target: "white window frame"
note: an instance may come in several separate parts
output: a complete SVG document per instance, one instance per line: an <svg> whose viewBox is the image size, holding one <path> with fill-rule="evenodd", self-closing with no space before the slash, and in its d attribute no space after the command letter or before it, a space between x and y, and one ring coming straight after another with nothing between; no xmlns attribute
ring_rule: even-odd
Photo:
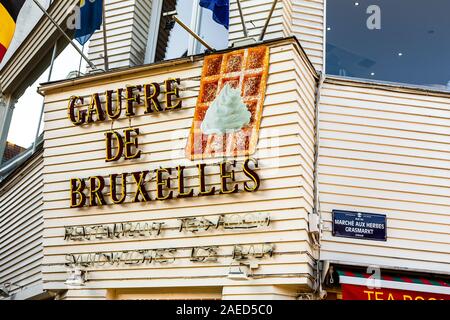
<svg viewBox="0 0 450 320"><path fill-rule="evenodd" d="M162 6L164 0L153 0L152 5L150 22L146 52L145 59L146 64L155 62L155 58L158 38L159 36L159 28L162 12ZM202 10L205 10L199 5L198 1L193 1L192 14L191 20L189 26L193 31L199 34L201 25ZM189 34L188 45L188 55L194 55L200 51L201 45L193 36Z"/></svg>

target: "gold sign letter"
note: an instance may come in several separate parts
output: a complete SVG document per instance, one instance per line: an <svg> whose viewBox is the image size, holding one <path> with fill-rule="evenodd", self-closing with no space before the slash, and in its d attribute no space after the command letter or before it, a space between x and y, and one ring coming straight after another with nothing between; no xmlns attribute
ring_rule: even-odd
<svg viewBox="0 0 450 320"><path fill-rule="evenodd" d="M232 162L225 161L220 164L221 185L221 189L220 193L223 194L231 194L239 192L239 185L235 184L232 190L228 190L227 181L229 178L233 182L235 182L235 172L233 169L230 174L229 172L227 175L227 165L229 164L233 166L234 168L236 165L236 161Z"/></svg>
<svg viewBox="0 0 450 320"><path fill-rule="evenodd" d="M143 202L147 202L151 201L151 199L147 192L145 188L145 178L149 171L146 171L142 172L137 172L132 174L134 179L136 183L137 188L134 200L135 203L140 202L139 198L140 194L143 198Z"/></svg>
<svg viewBox="0 0 450 320"><path fill-rule="evenodd" d="M121 204L125 202L127 194L126 183L127 173L125 173L121 175L121 198L117 198L117 183L116 179L118 175L113 173L110 177L110 191L111 197L113 204Z"/></svg>
<svg viewBox="0 0 450 320"><path fill-rule="evenodd" d="M178 78L174 79L170 79L165 81L166 95L165 93L166 101L166 110L173 110L182 108L182 100L179 100L174 106L172 103L172 97L180 98L179 93L179 88L177 87L173 88L171 84L175 83L179 85L182 81Z"/></svg>
<svg viewBox="0 0 450 320"><path fill-rule="evenodd" d="M81 105L85 102L84 101L83 97L76 96L72 96L69 100L68 109L68 115L70 120L75 126L79 126L85 123L86 119L86 111L84 110L80 110L76 105L76 104L78 100Z"/></svg>
<svg viewBox="0 0 450 320"><path fill-rule="evenodd" d="M106 112L108 116L111 120L115 120L119 118L120 118L122 111L122 95L123 89L119 89L117 90L116 91L116 106L114 110L113 107L113 101L112 103L113 97L112 99L113 91L111 90L106 92Z"/></svg>
<svg viewBox="0 0 450 320"><path fill-rule="evenodd" d="M83 207L86 203L86 196L83 192L86 186L84 180L80 179L71 179L71 208L79 208Z"/></svg>
<svg viewBox="0 0 450 320"><path fill-rule="evenodd" d="M157 200L166 200L173 199L173 191L171 191L166 195L164 195L164 188L170 189L170 181L172 180L168 176L165 180L163 177L163 173L166 173L170 175L173 171L170 169L157 169L156 172L157 195Z"/></svg>
<svg viewBox="0 0 450 320"><path fill-rule="evenodd" d="M193 197L194 193L194 190L192 189L186 193L184 190L185 190L184 181L184 172L185 168L184 166L180 166L177 168L178 172L178 198L186 198Z"/></svg>
<svg viewBox="0 0 450 320"><path fill-rule="evenodd" d="M121 157L123 153L124 147L122 136L118 133L114 131L110 131L110 132L105 133L106 139L106 162L111 162L118 161ZM113 147L113 141L114 139L117 143L117 148L116 153L114 156L112 151Z"/></svg>
<svg viewBox="0 0 450 320"><path fill-rule="evenodd" d="M90 206L96 206L101 205L99 206L105 205L107 204L105 200L102 192L105 187L105 181L103 177L91 177L90 180Z"/></svg>
<svg viewBox="0 0 450 320"><path fill-rule="evenodd" d="M150 83L152 84L148 84L144 85L145 108L146 108L145 114L149 114L155 112L153 111L159 112L163 111L162 110L160 103L158 99L159 96L161 91L160 86L158 83Z"/></svg>
<svg viewBox="0 0 450 320"><path fill-rule="evenodd" d="M88 110L87 121L88 123L92 123L98 121L103 121L105 120L105 116L104 112L102 108L101 101L98 93L96 93L92 95L90 104ZM94 120L93 115L97 113L97 120Z"/></svg>
<svg viewBox="0 0 450 320"><path fill-rule="evenodd" d="M125 159L128 160L137 159L141 157L141 151L137 150L135 154L132 154L133 148L138 149L138 138L136 137L133 139L131 136L132 133L135 133L138 137L139 133L139 129L133 129L132 128L124 130L125 142L124 141L125 150Z"/></svg>
<svg viewBox="0 0 450 320"><path fill-rule="evenodd" d="M199 174L200 189L199 196L207 196L214 195L215 193L215 187L213 187L208 191L206 191L205 172L205 170L206 164L198 164Z"/></svg>
<svg viewBox="0 0 450 320"><path fill-rule="evenodd" d="M138 85L139 86L127 86L126 91L126 99L127 103L126 110L126 117L130 117L135 115L134 108L134 103L140 104L141 103L141 99L140 94L134 95L134 90L142 91L142 86Z"/></svg>
<svg viewBox="0 0 450 320"><path fill-rule="evenodd" d="M261 183L260 179L257 173L252 169L249 166L250 161L253 161L255 165L255 168L258 168L258 164L257 160L253 159L246 159L243 169L244 170L244 174L248 177L253 181L254 185L253 187L249 187L246 181L244 184L244 188L246 192L254 192L258 191L259 188Z"/></svg>

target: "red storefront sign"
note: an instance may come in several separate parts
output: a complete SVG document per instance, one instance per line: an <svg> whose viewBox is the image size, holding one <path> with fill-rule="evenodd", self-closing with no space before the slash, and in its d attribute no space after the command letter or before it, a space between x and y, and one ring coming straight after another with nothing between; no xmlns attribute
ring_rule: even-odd
<svg viewBox="0 0 450 320"><path fill-rule="evenodd" d="M385 288L377 289L370 289L365 286L361 286L348 284L342 284L343 300L450 300L450 295L423 292L402 290Z"/></svg>

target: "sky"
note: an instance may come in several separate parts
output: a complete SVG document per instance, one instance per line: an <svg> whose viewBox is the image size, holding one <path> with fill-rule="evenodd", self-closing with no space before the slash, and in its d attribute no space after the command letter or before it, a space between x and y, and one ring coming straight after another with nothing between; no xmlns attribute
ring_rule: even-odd
<svg viewBox="0 0 450 320"><path fill-rule="evenodd" d="M29 87L18 101L15 106L8 137L8 141L23 147L27 148L31 146L35 139L37 129L43 101L43 97L36 91L40 83L48 82L48 68L35 83ZM70 71L78 71L80 63L80 54L70 45L56 58L52 74L51 81L65 79ZM83 60L82 65L81 72L86 71L86 64ZM40 132L42 132L42 122ZM78 47L82 47L77 43ZM85 48L85 53L88 51Z"/></svg>

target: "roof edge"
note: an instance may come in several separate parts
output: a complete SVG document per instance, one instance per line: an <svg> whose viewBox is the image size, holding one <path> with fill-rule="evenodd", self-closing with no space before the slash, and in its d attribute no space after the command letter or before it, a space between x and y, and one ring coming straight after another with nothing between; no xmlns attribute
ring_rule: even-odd
<svg viewBox="0 0 450 320"><path fill-rule="evenodd" d="M5 163L0 168L0 194L2 188L7 184L14 179L15 174L17 173L25 166L39 155L43 154L44 144L43 138L36 144L36 148L33 154L33 146L32 146L21 154ZM10 168L7 167L10 166Z"/></svg>
<svg viewBox="0 0 450 320"><path fill-rule="evenodd" d="M286 37L273 39L241 47L231 47L226 49L180 58L172 59L154 63L136 66L119 68L105 72L88 74L81 77L70 79L66 79L50 82L40 84L38 91L41 95L45 95L48 92L63 88L70 86L80 85L94 81L107 79L132 72L141 72L169 66L173 66L191 62L191 63L199 61L209 54L225 53L243 48L249 48L263 45L267 45L281 43L294 43L294 45L310 69L316 79L318 79L319 75L304 50L299 41L294 35L290 37Z"/></svg>
<svg viewBox="0 0 450 320"><path fill-rule="evenodd" d="M427 86L414 85L410 84L391 82L378 80L374 80L359 78L355 78L339 76L331 75L326 75L325 82L326 83L338 85L348 85L350 84L356 87L366 88L371 87L376 89L394 92L401 92L405 93L418 94L448 98L450 98L450 90L443 90Z"/></svg>

